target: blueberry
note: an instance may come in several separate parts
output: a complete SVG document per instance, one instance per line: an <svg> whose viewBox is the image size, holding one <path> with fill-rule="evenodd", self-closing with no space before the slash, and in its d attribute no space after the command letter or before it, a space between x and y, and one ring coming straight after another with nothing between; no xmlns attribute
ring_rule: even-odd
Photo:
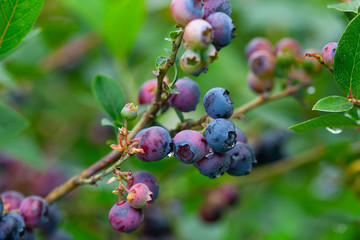
<svg viewBox="0 0 360 240"><path fill-rule="evenodd" d="M21 237L20 240L35 240L37 239L35 233L32 229L25 229L24 233Z"/></svg>
<svg viewBox="0 0 360 240"><path fill-rule="evenodd" d="M151 236L155 238L153 239L158 239L164 236L165 235L171 234L171 226L169 221L167 220L161 207L158 207L153 205L145 209L145 213L143 226L142 231L146 236Z"/></svg>
<svg viewBox="0 0 360 240"><path fill-rule="evenodd" d="M144 150L144 153L137 153L136 156L139 159L146 162L151 161L157 161L162 159L167 156L171 149L170 148L171 139L170 135L167 130L161 127L156 126L152 127L149 127L141 136L138 147Z"/></svg>
<svg viewBox="0 0 360 240"><path fill-rule="evenodd" d="M255 145L254 149L255 155L259 165L270 163L272 163L285 157L286 157L286 154L284 150L284 146L285 142L287 139L287 134L281 131L270 131L263 135L259 142Z"/></svg>
<svg viewBox="0 0 360 240"><path fill-rule="evenodd" d="M205 138L210 147L216 152L221 153L227 152L228 151L234 147L236 142L236 135L235 126L231 121L226 119L219 118L214 120L208 124L205 130Z"/></svg>
<svg viewBox="0 0 360 240"><path fill-rule="evenodd" d="M25 224L23 219L18 213L14 212L9 212L5 214L4 214L0 222L0 239L4 239L15 240L20 239L20 236L23 235L25 228Z"/></svg>
<svg viewBox="0 0 360 240"><path fill-rule="evenodd" d="M273 87L274 83L274 79L270 77L271 78L261 78L251 72L249 72L247 76L247 81L250 88L257 93L262 94L271 91L271 90Z"/></svg>
<svg viewBox="0 0 360 240"><path fill-rule="evenodd" d="M4 208L8 211L14 210L19 208L20 204L24 198L24 195L16 191L6 191L0 194L3 199L4 204Z"/></svg>
<svg viewBox="0 0 360 240"><path fill-rule="evenodd" d="M301 48L299 44L295 39L291 38L284 38L277 42L275 49L275 51L277 55L281 52L288 52L292 54L290 55L296 56L301 55Z"/></svg>
<svg viewBox="0 0 360 240"><path fill-rule="evenodd" d="M139 97L139 104L150 104L153 100L154 99L157 86L157 79L153 79L146 81L140 88L139 94L138 99Z"/></svg>
<svg viewBox="0 0 360 240"><path fill-rule="evenodd" d="M227 152L227 153L230 157L231 161L229 168L227 171L228 174L235 176L241 176L246 175L252 170L254 162L255 163L256 162L253 150L252 149L248 144L240 142L237 142L234 148Z"/></svg>
<svg viewBox="0 0 360 240"><path fill-rule="evenodd" d="M322 65L316 58L308 56L303 57L302 66L306 72L310 73L310 74L314 73L318 73L322 69ZM306 51L305 49L305 53L314 54L320 55L318 51L313 49L307 49Z"/></svg>
<svg viewBox="0 0 360 240"><path fill-rule="evenodd" d="M155 176L151 173L147 171L139 171L134 173L130 176L132 177L128 182L128 183L127 187L130 188L135 184L140 183L147 185L147 186L153 194L153 197L151 203L158 197L159 191L159 185L158 181Z"/></svg>
<svg viewBox="0 0 360 240"><path fill-rule="evenodd" d="M234 31L236 29L231 18L227 15L224 13L220 12L216 12L208 16L205 20L209 22L213 29L213 43L217 50L219 50L224 47L228 45L236 35Z"/></svg>
<svg viewBox="0 0 360 240"><path fill-rule="evenodd" d="M199 214L202 220L206 222L212 223L215 222L220 219L225 210L223 206L222 205L218 205L204 204L199 210Z"/></svg>
<svg viewBox="0 0 360 240"><path fill-rule="evenodd" d="M203 59L203 61L211 64L212 63L216 60L218 59L218 52L213 44L210 44L207 48L202 51L201 52L201 59Z"/></svg>
<svg viewBox="0 0 360 240"><path fill-rule="evenodd" d="M111 209L108 216L109 221L111 226L116 230L120 232L126 232L128 233L132 232L138 228L141 224L144 218L144 214L142 210L143 209L138 209L132 208L128 202L124 201L115 204Z"/></svg>
<svg viewBox="0 0 360 240"><path fill-rule="evenodd" d="M200 100L201 93L199 85L194 81L189 78L185 77L184 78L178 79L176 83L176 86L179 92L179 94L173 94L168 100L168 105L178 109L179 110L183 112L188 112L193 111L197 108L196 107Z"/></svg>
<svg viewBox="0 0 360 240"><path fill-rule="evenodd" d="M203 0L172 0L171 5L171 11L172 15L175 20L175 21L184 26L186 26L191 20L203 18L204 14L204 7L202 1Z"/></svg>
<svg viewBox="0 0 360 240"><path fill-rule="evenodd" d="M253 39L246 45L245 50L246 58L249 59L252 54L257 51L262 50L266 51L272 54L274 54L274 50L272 45L268 39L262 37L258 37Z"/></svg>
<svg viewBox="0 0 360 240"><path fill-rule="evenodd" d="M202 175L209 177L211 179L218 177L222 175L228 170L230 163L230 159L228 154L226 153L223 154L214 152L209 154L199 161L194 164L194 165Z"/></svg>
<svg viewBox="0 0 360 240"><path fill-rule="evenodd" d="M2 197L0 195L0 221L3 214L4 209L4 205Z"/></svg>
<svg viewBox="0 0 360 240"><path fill-rule="evenodd" d="M46 236L45 240L73 240L73 237L67 232L62 230L58 230L56 231L51 234Z"/></svg>
<svg viewBox="0 0 360 240"><path fill-rule="evenodd" d="M27 228L32 228L39 227L43 224L44 224L48 221L49 213L48 205L46 201L42 198L38 196L29 196L24 199L21 203L19 208L20 210L20 214L24 219Z"/></svg>
<svg viewBox="0 0 360 240"><path fill-rule="evenodd" d="M231 6L229 0L203 0L204 6L204 18L206 18L210 15L216 12L222 12L228 15L229 17L231 14Z"/></svg>
<svg viewBox="0 0 360 240"><path fill-rule="evenodd" d="M275 59L274 55L265 50L261 50L254 52L250 57L248 61L251 71L258 76L263 78L266 77L270 77L274 75L275 69Z"/></svg>
<svg viewBox="0 0 360 240"><path fill-rule="evenodd" d="M183 39L184 41L184 45L186 48L190 48L196 50L201 50L207 48L211 43L213 39L212 28L212 26L206 21L202 19L195 19L188 23L189 24L185 27Z"/></svg>
<svg viewBox="0 0 360 240"><path fill-rule="evenodd" d="M236 140L237 142L241 142L246 143L247 141L247 139L245 135L240 129L236 127L235 129L236 135Z"/></svg>
<svg viewBox="0 0 360 240"><path fill-rule="evenodd" d="M239 199L239 195L235 185L229 184L224 184L215 189L217 190L217 194L222 196L224 200L224 203L228 206L233 206L237 203Z"/></svg>
<svg viewBox="0 0 360 240"><path fill-rule="evenodd" d="M334 59L334 55L337 47L337 43L335 42L331 42L327 44L326 44L322 50L321 56L322 56L324 63L329 66L333 66Z"/></svg>
<svg viewBox="0 0 360 240"><path fill-rule="evenodd" d="M309 74L303 69L301 68L297 69L293 68L290 72L288 78L288 80L294 83L300 83L304 85L310 85L311 83L311 78Z"/></svg>
<svg viewBox="0 0 360 240"><path fill-rule="evenodd" d="M205 138L199 132L192 130L185 130L180 132L173 138L174 148L174 153L176 158L182 162L187 164L196 162L203 158L205 156L207 149L207 144Z"/></svg>
<svg viewBox="0 0 360 240"><path fill-rule="evenodd" d="M149 205L153 198L153 194L148 187L148 186L142 183L136 183L138 184L134 184L129 190L129 192L127 196L127 200L129 203L131 207L139 209Z"/></svg>
<svg viewBox="0 0 360 240"><path fill-rule="evenodd" d="M57 207L56 205L51 205L49 208L49 221L46 223L40 226L41 230L47 235L48 235L54 232L58 226L58 224L61 219L61 215L60 211Z"/></svg>
<svg viewBox="0 0 360 240"><path fill-rule="evenodd" d="M203 103L205 110L209 116L215 119L218 118L230 118L234 112L234 108L232 100L230 97L229 92L228 90L218 87L216 88L210 89L205 95L203 101Z"/></svg>
<svg viewBox="0 0 360 240"><path fill-rule="evenodd" d="M136 119L138 110L138 106L137 108L133 103L126 103L121 112L121 116L127 120L131 121Z"/></svg>
<svg viewBox="0 0 360 240"><path fill-rule="evenodd" d="M188 74L196 76L200 75L202 73L206 73L208 68L209 62L202 58L201 54L199 51L195 51L191 49L187 49L181 57L180 62L180 66L183 71Z"/></svg>

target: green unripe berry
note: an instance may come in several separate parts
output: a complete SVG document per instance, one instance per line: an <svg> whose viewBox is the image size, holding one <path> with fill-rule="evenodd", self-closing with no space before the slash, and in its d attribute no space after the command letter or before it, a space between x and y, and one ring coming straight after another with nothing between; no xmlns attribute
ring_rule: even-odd
<svg viewBox="0 0 360 240"><path fill-rule="evenodd" d="M127 103L123 108L121 112L121 116L127 120L131 121L136 119L137 115L138 107L136 106L132 103Z"/></svg>

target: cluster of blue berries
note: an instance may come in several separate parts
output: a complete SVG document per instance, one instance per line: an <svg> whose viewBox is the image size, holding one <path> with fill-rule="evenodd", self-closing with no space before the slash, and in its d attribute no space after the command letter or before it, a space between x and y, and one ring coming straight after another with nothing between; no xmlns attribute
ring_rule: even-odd
<svg viewBox="0 0 360 240"><path fill-rule="evenodd" d="M153 203L158 196L159 192L159 185L157 180L154 175L147 171L139 171L132 174L127 180L127 191L117 192L121 197L119 201L115 204L114 204L109 213L108 218L111 226L116 230L120 232L124 232L129 233L139 228L144 219L144 213L143 208ZM118 191L126 188L124 186L122 189L118 189Z"/></svg>
<svg viewBox="0 0 360 240"><path fill-rule="evenodd" d="M264 94L268 93L274 87L274 80L276 77L285 78L289 80L291 84L296 84L300 82L305 85L309 85L311 82L311 78L309 74L318 73L321 69L321 64L317 59L310 57L305 57L298 42L294 39L290 38L284 38L278 41L274 48L268 39L261 37L257 37L249 42L245 49L245 54L248 60L248 64L250 69L247 78L248 83L251 89L257 93ZM316 50L309 49L305 51L308 55L317 54Z"/></svg>
<svg viewBox="0 0 360 240"><path fill-rule="evenodd" d="M231 7L229 0L172 0L171 5L171 10L173 18L181 25L185 27L183 39L186 50L182 56L180 61L180 65L183 71L191 75L198 76L200 73L207 72L208 67L213 61L217 59L217 52L221 49L229 44L235 36L235 27L231 18L230 19Z"/></svg>
<svg viewBox="0 0 360 240"><path fill-rule="evenodd" d="M0 239L5 240L37 240L34 229L40 229L46 240L58 239L71 240L72 238L62 231L57 230L56 226L58 222L58 216L56 208L49 208L48 205L44 199L38 196L30 196L26 197L22 194L16 191L6 191L0 194Z"/></svg>
<svg viewBox="0 0 360 240"><path fill-rule="evenodd" d="M193 164L198 170L202 174L210 178L218 177L226 172L231 175L238 176L247 174L252 168L255 159L252 149L246 142L246 137L240 129L236 128L233 122L227 119L232 116L234 110L233 103L228 91L222 88L213 88L207 92L203 99L203 103L205 110L210 117L214 119L205 128L204 135L197 131L193 130L184 130L176 134L172 140L168 131L161 127L155 126L144 129L138 133L134 138L139 140L138 147L144 151L136 153L136 157L143 161L157 161L167 157L172 150L176 158L186 164ZM194 111L200 100L200 90L198 84L189 78L181 78L176 83L180 94L172 95L167 101L169 105L181 111L185 112ZM147 82L141 87L138 101L144 103L143 99L148 98L151 102L153 97Z"/></svg>

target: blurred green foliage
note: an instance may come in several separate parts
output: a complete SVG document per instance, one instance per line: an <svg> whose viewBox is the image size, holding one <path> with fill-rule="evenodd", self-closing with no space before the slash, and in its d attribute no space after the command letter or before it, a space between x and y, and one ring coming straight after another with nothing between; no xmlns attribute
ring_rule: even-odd
<svg viewBox="0 0 360 240"><path fill-rule="evenodd" d="M109 144L115 142L116 134L111 128L100 126L101 119L108 116L98 103L92 93L91 84L96 74L104 74L117 80L124 90L128 102L137 102L137 94L140 84L152 78L156 56L165 55L172 44L165 40L174 29L175 23L169 11L170 0L145 1L123 0L47 0L33 30L17 50L0 62L0 96L2 101L25 117L29 122L29 127L18 137L0 146L2 153L25 162L31 171L41 166L43 173L54 167L67 177L76 174L110 151ZM165 211L177 239L217 239L360 239L358 189L352 188L343 169L360 156L353 153L351 144L359 140L360 132L355 129L344 129L340 134L335 135L325 130L315 130L300 134L290 131L285 147L288 156L293 156L319 145L326 148L325 154L320 154L317 160L286 172L251 182L252 175L236 178L227 176L212 180L200 175L194 167L182 164L173 157L152 163L142 162L133 157L122 166L123 170L147 170L155 174L160 182L160 196L155 204ZM208 73L200 75L196 80L201 88L202 96L211 88L219 86L230 90L236 107L256 97L248 87L245 80L248 68L244 53L244 47L253 37L262 36L269 38L273 43L284 37L293 37L301 43L303 49L312 48L320 50L328 42L338 40L348 23L343 14L327 7L328 1L317 0L289 1L283 0L232 0L232 4L237 36L231 44L220 52L219 59L210 66ZM108 223L107 215L116 198L111 192L113 187L102 181L96 186L82 186L57 203L64 216L60 227L68 231L77 239L141 239L141 230L129 235L116 233ZM303 91L303 100L284 98L261 106L246 114L247 122L236 121L236 125L245 131L251 144L256 143L267 130L286 130L290 126L322 114L311 111L311 107L321 98L331 95L343 95L332 75L325 69L315 77L311 91ZM197 214L204 197L203 190L225 181L230 181L239 186L241 201L223 216L220 221L210 224L203 223ZM179 121L175 111L171 109L156 121L169 129L174 128ZM184 114L185 118L199 119L205 112L200 103L195 112ZM24 189L19 186L19 190L29 194L29 189ZM169 74L170 80L175 73L171 70ZM0 177L6 174L0 170ZM180 70L179 77L185 76Z"/></svg>

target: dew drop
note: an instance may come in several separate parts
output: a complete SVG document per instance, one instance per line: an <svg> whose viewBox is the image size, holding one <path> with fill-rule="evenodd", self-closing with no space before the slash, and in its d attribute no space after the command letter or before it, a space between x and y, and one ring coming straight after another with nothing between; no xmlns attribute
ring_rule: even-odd
<svg viewBox="0 0 360 240"><path fill-rule="evenodd" d="M207 152L205 156L206 157L210 157L214 154L214 150L212 148L208 148Z"/></svg>
<svg viewBox="0 0 360 240"><path fill-rule="evenodd" d="M222 175L220 174L215 175L216 178L218 178Z"/></svg>
<svg viewBox="0 0 360 240"><path fill-rule="evenodd" d="M174 156L174 152L172 151L168 153L167 157L171 157Z"/></svg>
<svg viewBox="0 0 360 240"><path fill-rule="evenodd" d="M316 88L312 86L307 88L307 93L311 95L315 93L316 92Z"/></svg>
<svg viewBox="0 0 360 240"><path fill-rule="evenodd" d="M342 131L342 129L338 128L334 128L326 127L326 130L333 134L340 134Z"/></svg>

